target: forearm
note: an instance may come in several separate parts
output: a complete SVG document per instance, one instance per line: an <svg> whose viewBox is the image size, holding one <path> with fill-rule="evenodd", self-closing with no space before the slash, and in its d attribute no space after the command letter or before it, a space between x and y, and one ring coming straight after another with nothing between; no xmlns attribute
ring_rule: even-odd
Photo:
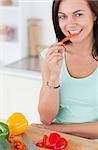
<svg viewBox="0 0 98 150"><path fill-rule="evenodd" d="M68 130L64 132L69 133L70 133L70 134L82 137L93 139L97 139L98 137L98 122L93 122L91 123L87 123L77 124L73 124L65 125L65 130Z"/></svg>
<svg viewBox="0 0 98 150"><path fill-rule="evenodd" d="M50 88L45 85L42 85L41 91L40 94L39 107L39 111L41 122L46 124L50 124L56 116L58 112L59 108L59 88L55 89Z"/></svg>
<svg viewBox="0 0 98 150"><path fill-rule="evenodd" d="M87 123L73 124L53 124L46 126L48 125L44 125L44 127L48 129L57 131L70 134L73 135L74 135L86 138L94 139L98 139L98 122L93 122L91 123Z"/></svg>

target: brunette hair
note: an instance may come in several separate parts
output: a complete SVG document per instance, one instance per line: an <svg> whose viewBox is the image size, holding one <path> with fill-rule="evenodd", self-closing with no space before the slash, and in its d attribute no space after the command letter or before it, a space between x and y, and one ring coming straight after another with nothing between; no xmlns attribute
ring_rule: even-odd
<svg viewBox="0 0 98 150"><path fill-rule="evenodd" d="M98 59L95 58L98 58L98 1L96 0L87 0L90 8L93 13L94 11L94 13L97 18L94 22L93 32L94 34L94 42L92 50L92 55L95 60L98 60ZM65 36L61 30L59 26L58 17L58 11L61 0L55 0L53 1L52 10L52 16L53 24L57 40L60 41L65 37ZM72 42L68 41L66 42L64 43L66 44L70 43Z"/></svg>

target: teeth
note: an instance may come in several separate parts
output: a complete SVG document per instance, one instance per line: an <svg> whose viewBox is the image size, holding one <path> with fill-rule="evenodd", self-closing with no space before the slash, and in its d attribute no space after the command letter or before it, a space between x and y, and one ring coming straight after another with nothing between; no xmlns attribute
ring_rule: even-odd
<svg viewBox="0 0 98 150"><path fill-rule="evenodd" d="M82 30L75 30L73 31L68 31L72 34L77 34Z"/></svg>

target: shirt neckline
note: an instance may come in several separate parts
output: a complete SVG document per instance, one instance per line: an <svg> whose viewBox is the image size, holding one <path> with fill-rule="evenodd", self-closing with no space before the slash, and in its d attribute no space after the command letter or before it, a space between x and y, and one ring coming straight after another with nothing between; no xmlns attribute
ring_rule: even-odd
<svg viewBox="0 0 98 150"><path fill-rule="evenodd" d="M66 58L65 54L63 54L64 58L63 56L63 61L64 67L66 70L68 77L75 80L81 80L86 79L92 77L95 73L96 75L96 73L98 69L98 67L96 67L96 69L90 74L84 77L75 77L70 74L68 70L68 68L66 62Z"/></svg>

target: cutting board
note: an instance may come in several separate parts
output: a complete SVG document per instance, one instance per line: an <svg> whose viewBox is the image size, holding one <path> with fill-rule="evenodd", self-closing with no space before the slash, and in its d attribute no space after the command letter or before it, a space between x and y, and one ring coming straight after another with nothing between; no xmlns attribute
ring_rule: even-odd
<svg viewBox="0 0 98 150"><path fill-rule="evenodd" d="M67 134L61 133L59 133L61 136L67 139L68 139L69 143L69 147L70 146L72 150L98 150L98 142L94 141L95 140L90 140L83 138ZM35 127L37 126L31 125L30 125L25 132L26 136L31 140L32 140L33 143L35 143L41 139L42 139L43 135L45 134L49 135L51 132L55 132L56 131L51 131L46 129ZM40 150L47 150L44 148L37 148Z"/></svg>

